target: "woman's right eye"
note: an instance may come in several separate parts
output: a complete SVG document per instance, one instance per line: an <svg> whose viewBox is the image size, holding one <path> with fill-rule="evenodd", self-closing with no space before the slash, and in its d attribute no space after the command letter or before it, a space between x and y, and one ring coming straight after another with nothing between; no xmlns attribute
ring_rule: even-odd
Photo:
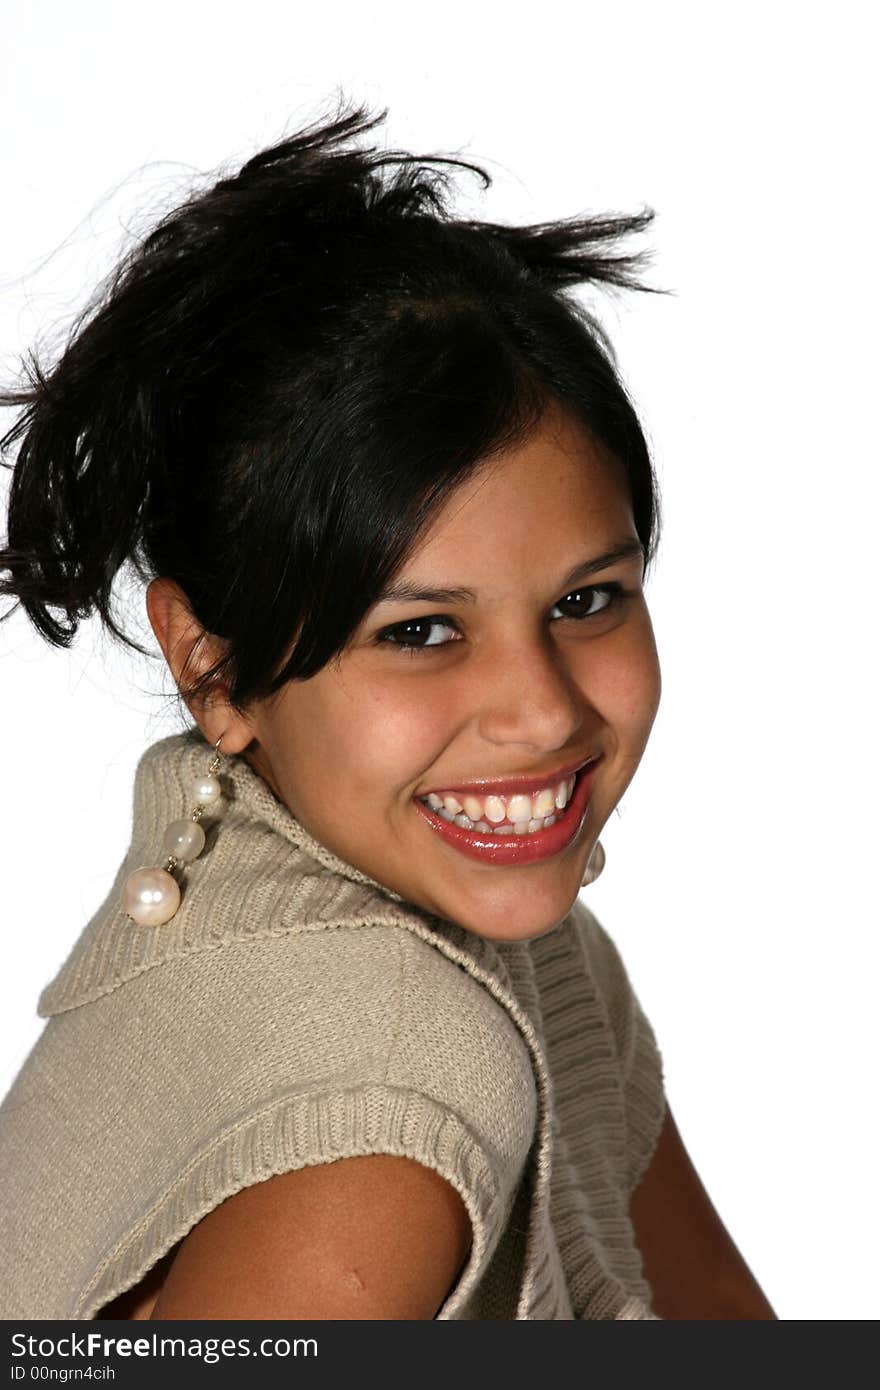
<svg viewBox="0 0 880 1390"><path fill-rule="evenodd" d="M444 629L448 632L456 632L450 621L438 616L430 616L400 623L383 630L379 635L379 641L388 645L400 647L412 654L425 649L446 646L449 641L430 637L431 630Z"/></svg>

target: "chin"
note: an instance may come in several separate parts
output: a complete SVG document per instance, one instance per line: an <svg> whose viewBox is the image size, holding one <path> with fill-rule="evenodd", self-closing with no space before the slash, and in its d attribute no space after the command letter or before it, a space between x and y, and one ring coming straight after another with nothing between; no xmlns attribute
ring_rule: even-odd
<svg viewBox="0 0 880 1390"><path fill-rule="evenodd" d="M542 936L558 927L570 911L575 899L573 898L567 905L541 912L536 910L531 914L522 910L514 913L509 912L487 913L474 912L457 914L449 918L464 929L489 940L501 942L510 942L528 940Z"/></svg>

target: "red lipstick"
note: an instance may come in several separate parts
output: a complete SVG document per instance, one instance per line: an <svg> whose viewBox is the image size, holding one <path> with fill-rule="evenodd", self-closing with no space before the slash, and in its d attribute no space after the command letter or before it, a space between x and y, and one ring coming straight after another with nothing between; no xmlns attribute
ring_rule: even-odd
<svg viewBox="0 0 880 1390"><path fill-rule="evenodd" d="M546 859L562 851L576 838L583 824L589 804L595 772L602 758L598 757L577 773L572 798L552 826L523 835L511 834L504 835L464 828L446 820L416 798L413 803L418 813L423 816L433 831L446 843L467 857L489 864L499 866L526 864ZM547 780L525 779L519 782L469 784L467 789L479 794L478 788L509 787L522 791L539 790L548 784ZM458 788L449 788L450 793Z"/></svg>

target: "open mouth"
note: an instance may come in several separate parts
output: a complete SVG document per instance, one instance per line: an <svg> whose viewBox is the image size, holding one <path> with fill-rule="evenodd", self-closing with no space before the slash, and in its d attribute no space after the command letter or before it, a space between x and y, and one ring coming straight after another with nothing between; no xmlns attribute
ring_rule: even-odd
<svg viewBox="0 0 880 1390"><path fill-rule="evenodd" d="M466 794L436 794L414 799L415 807L442 840L466 856L496 865L533 862L557 854L574 840L581 828L589 803L595 770L602 759L599 754L561 782L530 793L516 793L509 796L470 796Z"/></svg>

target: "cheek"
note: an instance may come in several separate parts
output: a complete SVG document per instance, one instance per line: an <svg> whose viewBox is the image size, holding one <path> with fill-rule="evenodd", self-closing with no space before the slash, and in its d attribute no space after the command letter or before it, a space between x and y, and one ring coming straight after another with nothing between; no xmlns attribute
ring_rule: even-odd
<svg viewBox="0 0 880 1390"><path fill-rule="evenodd" d="M586 699L617 734L620 742L635 746L644 746L656 716L661 696L661 671L652 627L646 609L638 621L626 624L608 637L600 652L596 646L586 648L580 668L580 685Z"/></svg>
<svg viewBox="0 0 880 1390"><path fill-rule="evenodd" d="M634 738L644 747L656 717L661 696L661 674L655 640L649 617L645 610L644 619L634 639L630 662L625 668L625 673L622 679L620 698L623 718L627 718Z"/></svg>
<svg viewBox="0 0 880 1390"><path fill-rule="evenodd" d="M344 696L337 691L322 703L309 755L313 765L324 764L343 770L348 786L373 797L415 781L432 765L454 731L456 704L442 684L415 677L357 683L355 697L349 684Z"/></svg>

